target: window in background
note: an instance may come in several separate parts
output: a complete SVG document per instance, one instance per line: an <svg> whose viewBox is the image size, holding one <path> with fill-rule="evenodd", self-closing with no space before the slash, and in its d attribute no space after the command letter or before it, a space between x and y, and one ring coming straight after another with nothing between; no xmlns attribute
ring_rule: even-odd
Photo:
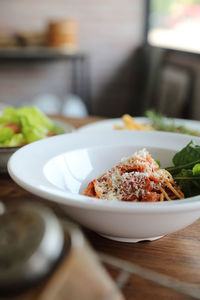
<svg viewBox="0 0 200 300"><path fill-rule="evenodd" d="M151 46L155 46L163 48L179 50L183 51L196 53L200 53L200 34L199 36L200 28L200 0L147 0L148 5L147 26L147 41Z"/></svg>

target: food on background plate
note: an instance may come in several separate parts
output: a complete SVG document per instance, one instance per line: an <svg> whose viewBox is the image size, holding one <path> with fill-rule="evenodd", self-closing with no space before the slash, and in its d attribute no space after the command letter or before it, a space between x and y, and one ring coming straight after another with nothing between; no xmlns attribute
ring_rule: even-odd
<svg viewBox="0 0 200 300"><path fill-rule="evenodd" d="M161 114L156 112L153 110L149 110L147 111L146 111L145 115L149 120L152 127L156 130L160 131L164 131L180 133L187 134L195 136L200 136L200 131L193 130L188 128L183 125L176 125L174 120L171 118L167 118Z"/></svg>
<svg viewBox="0 0 200 300"><path fill-rule="evenodd" d="M114 126L115 129L119 130L123 129L124 130L154 130L153 127L147 124L143 124L135 121L133 117L127 114L126 114L121 117L123 118L121 118L124 124L125 125L121 126L116 124Z"/></svg>
<svg viewBox="0 0 200 300"><path fill-rule="evenodd" d="M27 107L29 106L24 106L18 109L11 106L4 108L0 117L0 147L15 147L22 146L29 143L54 135L65 133L63 129L57 126L43 113L35 106Z"/></svg>
<svg viewBox="0 0 200 300"><path fill-rule="evenodd" d="M123 124L122 126L116 124L114 125L114 129L133 130L153 130L164 131L180 133L187 134L195 136L200 136L200 131L192 130L188 128L183 125L176 125L174 120L169 118L164 117L162 114L158 113L153 110L147 110L145 114L148 120L148 124L145 124L137 122L133 117L127 114L126 114L121 117Z"/></svg>
<svg viewBox="0 0 200 300"><path fill-rule="evenodd" d="M119 163L104 173L96 179L92 180L84 191L83 195L102 199L123 201L140 202L147 202L166 201L184 198L184 195L179 186L175 182L171 174L166 170L160 168L158 164L145 149L143 149L127 158L123 158Z"/></svg>

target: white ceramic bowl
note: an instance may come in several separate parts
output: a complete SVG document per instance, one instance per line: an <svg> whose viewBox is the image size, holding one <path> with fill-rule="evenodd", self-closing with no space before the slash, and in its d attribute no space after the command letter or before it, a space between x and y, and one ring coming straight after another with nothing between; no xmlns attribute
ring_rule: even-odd
<svg viewBox="0 0 200 300"><path fill-rule="evenodd" d="M7 172L7 164L9 159L13 153L19 149L19 147L0 147L0 173L1 173Z"/></svg>
<svg viewBox="0 0 200 300"><path fill-rule="evenodd" d="M181 229L191 224L200 217L200 196L179 200L154 203L146 203L110 201L83 196L82 197L81 193L90 181L115 164L123 157L130 155L136 151L145 147L155 159L159 159L164 167L171 165L171 161L174 154L185 146L191 139L200 144L200 138L179 134L161 132L123 131L116 131L100 132L97 133L93 132L89 133L79 132L63 135L53 137L33 143L22 148L13 154L8 163L8 170L12 178L21 186L32 193L49 200L60 204L67 214L83 225L109 238L121 241L125 241L152 240Z"/></svg>

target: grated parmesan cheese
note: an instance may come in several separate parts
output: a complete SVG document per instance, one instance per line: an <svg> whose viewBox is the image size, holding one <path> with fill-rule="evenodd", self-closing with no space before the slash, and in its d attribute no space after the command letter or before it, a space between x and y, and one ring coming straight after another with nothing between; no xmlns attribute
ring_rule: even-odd
<svg viewBox="0 0 200 300"><path fill-rule="evenodd" d="M156 162L144 148L129 157L122 158L120 162L116 165L107 171L103 173L100 177L91 182L91 186L89 186L88 190L86 189L85 195L93 195L99 198L110 200L125 201L159 201L161 192L161 190L165 187L166 181L171 182L173 184L171 175L164 169L160 169Z"/></svg>

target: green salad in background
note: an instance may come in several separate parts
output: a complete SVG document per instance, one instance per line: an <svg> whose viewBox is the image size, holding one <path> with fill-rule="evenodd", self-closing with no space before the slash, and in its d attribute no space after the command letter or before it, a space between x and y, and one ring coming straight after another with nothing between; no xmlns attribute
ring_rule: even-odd
<svg viewBox="0 0 200 300"><path fill-rule="evenodd" d="M145 116L149 119L151 126L156 130L161 131L165 131L179 133L187 134L195 136L200 136L200 131L193 130L188 128L183 125L176 125L174 120L172 119L174 118L166 118L165 116L154 110L149 110L145 112Z"/></svg>
<svg viewBox="0 0 200 300"><path fill-rule="evenodd" d="M64 133L63 129L55 125L50 118L49 118L35 106L24 106L20 108L15 108L11 106L5 108L2 112L0 119L0 147L12 147L21 146L47 137Z"/></svg>

